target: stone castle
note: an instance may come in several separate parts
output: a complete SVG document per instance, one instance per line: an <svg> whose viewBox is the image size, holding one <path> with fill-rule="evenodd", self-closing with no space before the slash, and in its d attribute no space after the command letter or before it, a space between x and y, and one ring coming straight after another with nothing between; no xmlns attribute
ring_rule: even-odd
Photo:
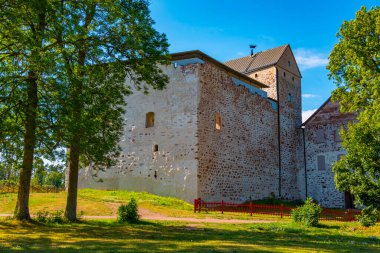
<svg viewBox="0 0 380 253"><path fill-rule="evenodd" d="M340 146L339 131L340 127L355 119L354 115L340 113L338 104L328 101L302 125L301 114L301 74L289 44L237 59L222 63L199 51L193 51L171 54L172 64L161 68L171 78L167 88L161 91L151 90L148 96L136 91L126 98L128 104L126 108L124 135L120 142L123 151L117 166L110 168L103 172L95 173L90 167L80 171L79 188L122 189L151 192L160 195L177 197L190 202L196 198L213 201L243 202L252 199L260 199L273 197L291 200L302 199L311 196L324 207L352 207L352 196L335 189L331 164L345 153Z"/></svg>

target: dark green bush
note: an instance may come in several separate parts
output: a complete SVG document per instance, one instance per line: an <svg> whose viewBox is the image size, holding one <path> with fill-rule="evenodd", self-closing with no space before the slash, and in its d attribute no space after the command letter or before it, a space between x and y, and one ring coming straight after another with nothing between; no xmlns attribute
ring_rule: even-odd
<svg viewBox="0 0 380 253"><path fill-rule="evenodd" d="M322 208L317 204L313 202L312 198L308 198L305 202L305 204L292 210L292 215L293 219L296 223L300 223L307 226L315 226L317 225L319 220L319 216L322 211Z"/></svg>
<svg viewBox="0 0 380 253"><path fill-rule="evenodd" d="M39 222L42 223L47 223L48 218L49 214L49 212L47 211L40 211L35 214L35 218L34 219Z"/></svg>
<svg viewBox="0 0 380 253"><path fill-rule="evenodd" d="M380 215L379 211L375 208L371 207L367 207L362 210L362 214L358 216L358 219L362 226L368 227L370 226L374 226L379 219L380 219Z"/></svg>
<svg viewBox="0 0 380 253"><path fill-rule="evenodd" d="M44 211L40 211L35 214L35 220L42 223L46 223L50 224L55 223L62 224L64 221L63 211L62 210L58 210L53 212Z"/></svg>
<svg viewBox="0 0 380 253"><path fill-rule="evenodd" d="M137 222L139 219L138 208L136 200L133 197L128 204L119 206L118 211L118 221L119 223L123 223L127 222L132 223Z"/></svg>

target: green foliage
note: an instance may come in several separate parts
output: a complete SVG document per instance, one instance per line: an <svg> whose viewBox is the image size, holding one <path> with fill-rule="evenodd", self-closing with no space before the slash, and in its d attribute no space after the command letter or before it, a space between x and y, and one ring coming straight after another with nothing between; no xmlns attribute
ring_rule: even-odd
<svg viewBox="0 0 380 253"><path fill-rule="evenodd" d="M69 175L77 175L79 168L87 166L92 167L95 177L97 170L103 170L115 164L120 151L118 144L123 128L123 118L125 102L125 96L132 92L132 85L147 92L149 86L159 89L163 89L169 78L164 74L159 65L168 63L168 46L165 35L157 32L153 27L154 23L150 16L147 0L130 0L102 1L84 0L82 1L63 1L57 11L57 18L58 22L54 23L56 32L52 39L60 43L52 50L58 54L62 64L62 71L57 73L57 78L65 84L60 87L62 115L58 120L62 133L62 144L69 149ZM76 212L76 206L77 178L69 178L68 187L68 199L65 214L68 219L75 220ZM126 84L126 78L131 81Z"/></svg>
<svg viewBox="0 0 380 253"><path fill-rule="evenodd" d="M64 185L64 176L65 178L64 172L63 172L52 171L48 173L45 180L45 185L53 186L57 188L62 188Z"/></svg>
<svg viewBox="0 0 380 253"><path fill-rule="evenodd" d="M164 88L169 79L158 66L168 64L168 44L165 35L158 32L153 28L154 21L151 19L147 1L140 0L95 1L89 0L82 1L64 1L57 13L60 22L56 23L56 36L52 39L62 42L54 50L62 57L64 68L59 73L59 79L66 83L62 88L62 116L59 120L62 131L63 145L70 149L69 156L74 157L79 151L80 161L80 167L91 166L96 176L96 170L103 170L115 164L120 151L117 145L122 134L124 107L126 105L125 96L131 94L133 85L137 90L148 91L149 86L158 89ZM130 81L126 84L126 77Z"/></svg>
<svg viewBox="0 0 380 253"><path fill-rule="evenodd" d="M329 57L329 64L327 68L330 72L329 77L334 80L338 87L333 93L332 100L340 102L342 112L356 113L357 121L349 124L347 128L341 130L342 147L347 150L347 155L333 165L336 186L339 190L351 192L355 197L357 203L375 208L380 210L380 84L380 7L375 7L367 11L363 6L356 14L356 19L349 21L345 21L342 25L338 34L339 41L335 46Z"/></svg>
<svg viewBox="0 0 380 253"><path fill-rule="evenodd" d="M64 223L65 218L64 220L63 212L62 210L59 210L51 212L45 211L40 211L35 214L35 220L41 223L52 224L60 224Z"/></svg>
<svg viewBox="0 0 380 253"><path fill-rule="evenodd" d="M16 186L18 184L17 180L0 180L0 186L3 185L12 186Z"/></svg>
<svg viewBox="0 0 380 253"><path fill-rule="evenodd" d="M29 187L32 169L34 173L34 183L39 185L46 184L48 179L54 185L60 184L59 173L46 174L46 167L36 163L44 158L52 161L70 159L70 175L76 175L80 167L91 166L95 171L104 169L114 165L121 149L117 145L123 129L123 116L126 96L132 92L132 87L147 93L150 86L156 89L163 89L168 81L160 66L169 63L167 39L165 35L158 32L153 28L154 22L151 18L148 6L150 2L143 0L95 1L91 0L71 1L36 0L24 1L20 0L8 1L0 0L0 172L0 179L10 179L20 173L20 184ZM76 179L72 179L73 184L69 184L69 210L75 217L76 198ZM24 191L23 200L17 207L28 215L27 195ZM69 150L67 158L63 153L66 149ZM130 82L125 84L126 76ZM21 167L21 173L17 170Z"/></svg>
<svg viewBox="0 0 380 253"><path fill-rule="evenodd" d="M380 213L378 210L378 209L371 207L367 207L362 210L362 214L358 217L361 224L362 225L366 227L373 226L380 220Z"/></svg>
<svg viewBox="0 0 380 253"><path fill-rule="evenodd" d="M322 208L317 204L313 202L312 198L309 197L305 202L305 204L292 210L292 215L293 219L296 223L300 223L306 226L315 226L318 224L319 220L319 216L322 211Z"/></svg>
<svg viewBox="0 0 380 253"><path fill-rule="evenodd" d="M50 164L44 163L42 162L34 171L32 180L32 184L36 186L52 186L58 188L62 188L64 185L64 181L65 177L64 172L64 165L62 164ZM40 158L35 159L38 161L39 159Z"/></svg>
<svg viewBox="0 0 380 253"><path fill-rule="evenodd" d="M119 206L118 211L118 221L119 223L123 223L127 222L132 223L139 221L138 207L136 201L133 197L128 204Z"/></svg>

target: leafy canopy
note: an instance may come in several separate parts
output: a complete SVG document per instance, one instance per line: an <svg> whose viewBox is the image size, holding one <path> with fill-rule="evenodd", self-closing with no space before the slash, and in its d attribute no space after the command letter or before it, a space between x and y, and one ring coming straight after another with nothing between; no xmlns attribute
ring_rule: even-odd
<svg viewBox="0 0 380 253"><path fill-rule="evenodd" d="M364 6L356 14L356 19L349 21L345 21L342 25L338 34L339 41L335 46L329 57L329 64L327 68L330 72L329 77L334 80L338 87L333 93L332 100L340 102L341 112L356 112L358 121L349 124L347 129L341 129L342 145L347 151L347 155L333 165L333 170L335 174L335 181L338 189L351 192L355 196L357 203L380 210L380 7L375 7L367 11Z"/></svg>

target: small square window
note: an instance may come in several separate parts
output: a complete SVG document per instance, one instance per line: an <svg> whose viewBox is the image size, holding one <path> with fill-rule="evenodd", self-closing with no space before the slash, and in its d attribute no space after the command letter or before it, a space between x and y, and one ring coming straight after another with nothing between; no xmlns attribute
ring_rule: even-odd
<svg viewBox="0 0 380 253"><path fill-rule="evenodd" d="M317 163L318 169L319 171L326 170L325 157L324 155L318 155L317 158Z"/></svg>
<svg viewBox="0 0 380 253"><path fill-rule="evenodd" d="M288 102L291 102L292 101L292 97L291 93L288 93Z"/></svg>
<svg viewBox="0 0 380 253"><path fill-rule="evenodd" d="M324 131L323 129L317 129L316 132L316 143L323 143L325 142L325 138Z"/></svg>

